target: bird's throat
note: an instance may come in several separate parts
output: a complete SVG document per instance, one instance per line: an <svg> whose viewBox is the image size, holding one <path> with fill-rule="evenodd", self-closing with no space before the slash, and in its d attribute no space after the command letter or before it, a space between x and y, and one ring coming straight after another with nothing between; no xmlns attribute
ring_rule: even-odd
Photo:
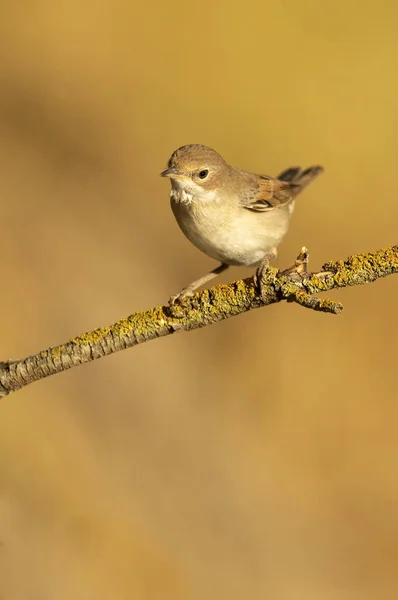
<svg viewBox="0 0 398 600"><path fill-rule="evenodd" d="M206 203L213 202L218 199L217 190L208 190L192 181L186 181L182 182L173 181L170 196L172 202L188 205L195 203Z"/></svg>
<svg viewBox="0 0 398 600"><path fill-rule="evenodd" d="M193 194L188 192L184 189L182 187L178 186L179 187L173 187L170 194L170 199L176 203L187 204L191 204L194 198Z"/></svg>

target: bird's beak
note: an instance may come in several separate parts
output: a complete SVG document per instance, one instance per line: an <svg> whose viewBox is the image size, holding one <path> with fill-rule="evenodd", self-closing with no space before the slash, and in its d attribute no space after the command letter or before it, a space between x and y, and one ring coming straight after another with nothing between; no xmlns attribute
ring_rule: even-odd
<svg viewBox="0 0 398 600"><path fill-rule="evenodd" d="M178 177L180 174L174 167L164 170L160 175L161 177L178 178Z"/></svg>

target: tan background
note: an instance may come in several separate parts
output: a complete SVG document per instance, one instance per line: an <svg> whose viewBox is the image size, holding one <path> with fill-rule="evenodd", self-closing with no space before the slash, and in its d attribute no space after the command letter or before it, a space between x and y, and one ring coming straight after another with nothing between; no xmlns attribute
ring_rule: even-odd
<svg viewBox="0 0 398 600"><path fill-rule="evenodd" d="M32 385L0 403L0 596L1 600L208 599L345 600L398 598L397 280L390 278L368 287L343 290L334 295L346 304L343 317L317 314L292 305L268 307L204 330L160 340ZM267 2L85 2L70 0L24 2L2 1L0 31L1 310L0 358L20 357L61 342L78 333L159 303L216 264L191 246L179 232L168 205L169 184L158 177L173 149L185 143L200 142L217 148L232 164L273 175L290 164L324 163L327 173L303 195L276 265L287 267L304 243L311 251L312 265L397 243L398 59L398 6L395 0L380 3L364 1L271 0ZM249 274L236 268L222 280Z"/></svg>

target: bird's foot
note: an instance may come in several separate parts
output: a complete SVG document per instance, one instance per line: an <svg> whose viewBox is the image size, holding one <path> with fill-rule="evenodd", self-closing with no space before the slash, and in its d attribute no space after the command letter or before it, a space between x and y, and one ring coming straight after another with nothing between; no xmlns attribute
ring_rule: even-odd
<svg viewBox="0 0 398 600"><path fill-rule="evenodd" d="M266 302L268 295L267 278L267 274L269 274L270 268L269 264L276 256L276 252L266 255L258 267L254 276L255 285L260 295L263 302Z"/></svg>
<svg viewBox="0 0 398 600"><path fill-rule="evenodd" d="M171 297L169 301L169 305L171 306L177 304L184 304L184 303L188 298L193 296L194 292L191 287L187 286L189 287L184 288L177 294Z"/></svg>
<svg viewBox="0 0 398 600"><path fill-rule="evenodd" d="M187 288L182 289L179 293L171 297L168 302L170 313L174 318L179 318L183 317L185 313L184 308L188 307L187 306L187 300L194 295L193 290L189 287L185 287Z"/></svg>

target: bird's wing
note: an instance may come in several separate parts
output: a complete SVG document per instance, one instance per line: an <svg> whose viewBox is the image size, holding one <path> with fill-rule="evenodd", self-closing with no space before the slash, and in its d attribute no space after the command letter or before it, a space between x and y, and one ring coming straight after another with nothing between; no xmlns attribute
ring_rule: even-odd
<svg viewBox="0 0 398 600"><path fill-rule="evenodd" d="M316 165L303 170L299 167L293 167L285 170L276 178L265 176L259 176L257 179L257 185L251 195L240 199L242 207L255 212L265 212L288 204L310 183L320 174L324 171L320 165Z"/></svg>
<svg viewBox="0 0 398 600"><path fill-rule="evenodd" d="M299 185L265 176L261 176L258 180L258 184L251 195L240 199L241 206L246 209L256 212L266 212L287 204L291 202L297 194Z"/></svg>

